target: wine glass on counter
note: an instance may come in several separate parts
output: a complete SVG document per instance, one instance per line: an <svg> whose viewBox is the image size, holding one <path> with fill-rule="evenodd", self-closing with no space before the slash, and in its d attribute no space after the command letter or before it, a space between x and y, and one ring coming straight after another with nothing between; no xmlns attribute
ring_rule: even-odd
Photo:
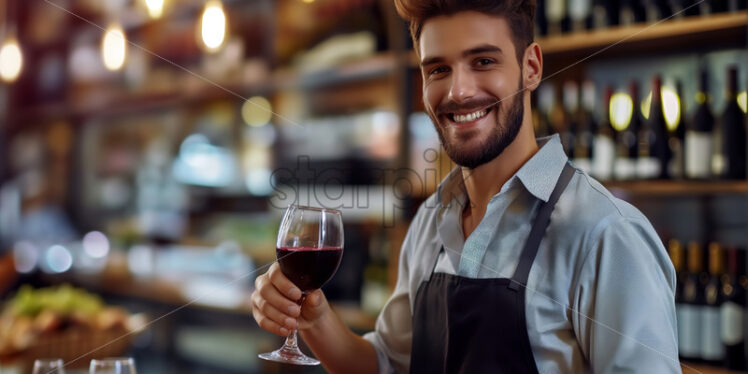
<svg viewBox="0 0 748 374"><path fill-rule="evenodd" d="M130 357L113 357L115 358L95 359L91 360L89 372L91 374L136 374L134 359Z"/></svg>
<svg viewBox="0 0 748 374"><path fill-rule="evenodd" d="M34 363L33 370L33 374L65 374L64 363L62 359L36 359Z"/></svg>
<svg viewBox="0 0 748 374"><path fill-rule="evenodd" d="M279 229L276 246L276 255L282 273L302 291L302 297L298 302L301 306L307 294L322 287L335 274L342 258L344 238L343 227L341 212L337 210L295 205L291 205L286 210ZM297 342L297 330L295 329L288 336L283 347L273 352L259 354L260 358L267 360L300 365L319 365L319 361L306 355L299 350Z"/></svg>

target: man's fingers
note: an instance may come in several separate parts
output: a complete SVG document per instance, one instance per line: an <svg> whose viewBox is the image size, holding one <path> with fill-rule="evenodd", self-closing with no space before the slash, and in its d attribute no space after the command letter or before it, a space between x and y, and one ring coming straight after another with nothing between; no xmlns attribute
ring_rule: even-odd
<svg viewBox="0 0 748 374"><path fill-rule="evenodd" d="M260 304L258 299L258 307L264 307L264 303L270 304L282 313L286 314L292 317L297 317L300 312L300 306L293 300L289 299L280 293L278 289L271 284L267 284L255 291L259 294L259 297L265 301Z"/></svg>
<svg viewBox="0 0 748 374"><path fill-rule="evenodd" d="M286 336L289 334L290 330L280 325L274 321L267 317L262 314L259 309L255 306L253 309L253 315L259 326L265 330L282 336Z"/></svg>
<svg viewBox="0 0 748 374"><path fill-rule="evenodd" d="M284 295L288 298L292 300L298 300L301 298L302 294L301 290L297 287L289 280L283 274L278 263L276 261L270 268L268 272L268 276L272 284Z"/></svg>

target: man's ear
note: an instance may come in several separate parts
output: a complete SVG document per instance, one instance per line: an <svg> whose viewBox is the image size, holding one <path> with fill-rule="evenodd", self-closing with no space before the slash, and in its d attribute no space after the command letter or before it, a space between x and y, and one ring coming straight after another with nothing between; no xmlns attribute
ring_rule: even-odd
<svg viewBox="0 0 748 374"><path fill-rule="evenodd" d="M542 79L543 71L543 60L542 51L539 45L535 42L534 42L525 49L523 61L523 77L525 88L530 91L534 91L539 85Z"/></svg>

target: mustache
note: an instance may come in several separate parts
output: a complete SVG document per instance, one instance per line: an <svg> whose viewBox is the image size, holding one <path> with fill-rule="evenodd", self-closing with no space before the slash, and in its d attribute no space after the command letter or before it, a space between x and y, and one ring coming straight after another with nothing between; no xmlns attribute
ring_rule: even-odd
<svg viewBox="0 0 748 374"><path fill-rule="evenodd" d="M464 111L468 112L477 110L483 108L489 107L499 103L500 101L493 98L487 97L483 98L473 99L459 103L452 100L439 105L435 111L437 115L442 115L455 112Z"/></svg>

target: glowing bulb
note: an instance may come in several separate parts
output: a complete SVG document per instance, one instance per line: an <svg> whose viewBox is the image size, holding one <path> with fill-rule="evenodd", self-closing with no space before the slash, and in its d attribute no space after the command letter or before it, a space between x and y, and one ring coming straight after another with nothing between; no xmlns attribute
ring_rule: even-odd
<svg viewBox="0 0 748 374"><path fill-rule="evenodd" d="M677 93L671 87L663 87L661 93L663 108L663 114L667 125L668 131L675 131L679 125L681 117L680 108L680 99Z"/></svg>
<svg viewBox="0 0 748 374"><path fill-rule="evenodd" d="M611 97L609 106L610 121L615 130L622 131L628 127L632 119L634 105L630 95L620 92L615 94Z"/></svg>
<svg viewBox="0 0 748 374"><path fill-rule="evenodd" d="M6 82L11 82L17 79L21 72L23 61L23 57L18 42L14 39L8 39L0 50L0 78Z"/></svg>
<svg viewBox="0 0 748 374"><path fill-rule="evenodd" d="M113 25L108 28L102 40L102 55L104 63L107 69L114 71L121 69L124 64L126 57L127 42L124 32L121 27L117 25Z"/></svg>
<svg viewBox="0 0 748 374"><path fill-rule="evenodd" d="M744 113L748 113L748 95L746 91L743 91L738 94L737 99L739 107L741 108Z"/></svg>
<svg viewBox="0 0 748 374"><path fill-rule="evenodd" d="M227 25L226 15L225 14L221 2L216 0L212 0L207 3L201 18L201 33L202 41L209 51L215 51L221 47L225 40Z"/></svg>
<svg viewBox="0 0 748 374"><path fill-rule="evenodd" d="M47 249L46 258L47 264L50 270L54 273L61 273L65 272L71 268L73 261L72 255L68 249L60 245L55 245Z"/></svg>
<svg viewBox="0 0 748 374"><path fill-rule="evenodd" d="M164 0L144 0L148 10L149 16L154 19L160 18L163 13L164 4Z"/></svg>
<svg viewBox="0 0 748 374"><path fill-rule="evenodd" d="M106 256L109 252L110 247L109 242L107 238L103 233L96 231L92 231L85 235L82 241L82 245L85 252L90 256L94 258L102 258Z"/></svg>
<svg viewBox="0 0 748 374"><path fill-rule="evenodd" d="M640 107L641 112L644 118L648 120L649 118L651 105L652 97L652 92L650 91L646 98L641 102Z"/></svg>
<svg viewBox="0 0 748 374"><path fill-rule="evenodd" d="M242 117L247 125L257 127L267 124L272 118L272 110L271 103L263 97L256 96L247 100L242 106Z"/></svg>

